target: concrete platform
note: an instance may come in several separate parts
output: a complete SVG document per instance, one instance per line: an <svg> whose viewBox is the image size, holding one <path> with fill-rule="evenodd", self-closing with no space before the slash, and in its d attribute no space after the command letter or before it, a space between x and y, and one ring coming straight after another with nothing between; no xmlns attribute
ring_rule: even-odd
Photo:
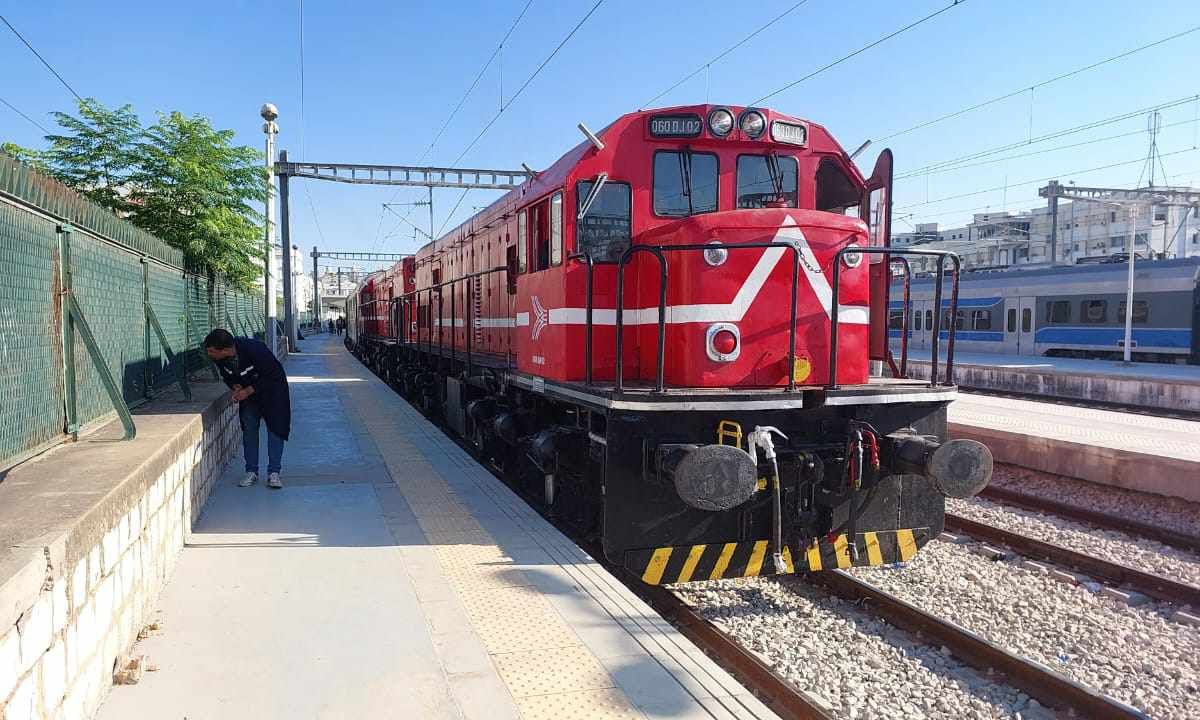
<svg viewBox="0 0 1200 720"><path fill-rule="evenodd" d="M1156 363L1125 363L1115 361L955 352L955 381L965 389L971 388L1173 411L1200 412L1200 366ZM929 370L928 351L909 349L909 375L928 379Z"/></svg>
<svg viewBox="0 0 1200 720"><path fill-rule="evenodd" d="M1119 487L1200 501L1200 422L984 395L960 394L948 410L950 436L975 439L989 445L997 461Z"/></svg>
<svg viewBox="0 0 1200 720"><path fill-rule="evenodd" d="M231 463L195 528L161 603L162 628L136 647L159 667L134 686L115 687L99 718L367 718L774 718L766 707L363 367L334 338L321 334L303 343L304 354L288 358L296 421L284 458L285 489L237 488L240 462Z"/></svg>

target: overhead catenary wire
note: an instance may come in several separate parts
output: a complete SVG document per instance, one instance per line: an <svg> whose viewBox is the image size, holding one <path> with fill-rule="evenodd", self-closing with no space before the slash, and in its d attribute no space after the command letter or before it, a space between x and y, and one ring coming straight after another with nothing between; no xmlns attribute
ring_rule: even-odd
<svg viewBox="0 0 1200 720"><path fill-rule="evenodd" d="M700 73L709 69L712 65L730 54L808 2L808 0L800 0L749 34L745 36L733 45L712 58L692 72L686 75L665 90L641 105L641 109L645 109L680 86Z"/></svg>
<svg viewBox="0 0 1200 720"><path fill-rule="evenodd" d="M936 170L1011 150L1101 127L1144 115L1153 111L1173 108L1196 101L1199 95L1190 95L1185 97L1111 116L1105 118L1023 140L974 152L958 157L940 161L899 174L894 178L897 180L924 175Z"/></svg>
<svg viewBox="0 0 1200 720"><path fill-rule="evenodd" d="M86 104L85 100L63 77L33 46L9 21L6 17L0 14L0 19L13 33L38 59L58 80L80 103Z"/></svg>
<svg viewBox="0 0 1200 720"><path fill-rule="evenodd" d="M475 137L459 155L451 165L457 165L516 100L571 39L604 2L604 0L597 0L580 20L575 25L516 91L501 107L497 112L484 126ZM435 235L440 236L464 200L470 189L465 189Z"/></svg>
<svg viewBox="0 0 1200 720"><path fill-rule="evenodd" d="M897 207L893 211L898 211L935 204L949 200L978 195L1024 185L1047 181L1068 175L1078 175L1145 162L1145 155L1134 160L1118 162L1085 169L1061 172L1047 176L1014 182L1008 182L1003 185L947 196ZM1197 151L1190 147L1184 149L1162 154L1163 158Z"/></svg>
<svg viewBox="0 0 1200 720"><path fill-rule="evenodd" d="M47 135L51 134L49 130L4 98L0 97L0 103L6 106L21 117L40 129Z"/></svg>
<svg viewBox="0 0 1200 720"><path fill-rule="evenodd" d="M1047 153L1076 148L1149 133L1145 128L1134 131L1126 132L1054 147L975 162L967 162L939 168L919 171L914 171L896 176L895 180L922 178L932 175L950 172L1003 162L1010 160L1042 155ZM1161 129L1190 125L1200 124L1200 119L1186 119L1164 125Z"/></svg>
<svg viewBox="0 0 1200 720"><path fill-rule="evenodd" d="M765 101L802 83L807 81L844 62L910 30L919 26L966 2L966 0L953 0L952 3L902 27L889 33L866 45L836 59L802 77L783 86L754 101L749 105L756 106L760 105Z"/></svg>
<svg viewBox="0 0 1200 720"><path fill-rule="evenodd" d="M432 153L437 143L475 89L486 72L500 54L504 45L520 23L534 1L528 0L501 39L489 57L480 69L467 89L452 109L429 144L417 159L416 164L419 164ZM380 234L384 212L381 208L380 225L377 229L375 246L377 249L385 237ZM388 203L394 202L400 191L398 187L390 196ZM408 222L415 207L411 207L402 219ZM503 106L502 65L501 67L501 109ZM387 237L394 235L394 231L398 228L398 224Z"/></svg>
<svg viewBox="0 0 1200 720"><path fill-rule="evenodd" d="M878 141L883 142L969 113L1046 86L1136 54L1143 51L1189 35L1200 30L1200 24L1188 29L1075 69L1044 80L965 107L878 138Z"/></svg>

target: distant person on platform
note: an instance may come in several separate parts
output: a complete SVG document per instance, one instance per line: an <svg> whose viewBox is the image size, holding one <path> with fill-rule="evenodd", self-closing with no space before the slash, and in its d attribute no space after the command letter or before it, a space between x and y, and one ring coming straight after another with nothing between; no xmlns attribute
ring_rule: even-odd
<svg viewBox="0 0 1200 720"><path fill-rule="evenodd" d="M288 380L283 367L266 345L257 339L234 336L226 329L214 329L204 340L205 350L218 369L222 378L232 391L232 401L239 403L239 415L241 424L246 476L238 483L242 487L249 487L258 480L259 462L259 421L265 421L267 436L268 473L267 486L276 489L282 488L280 473L283 450L290 433L291 410Z"/></svg>
<svg viewBox="0 0 1200 720"><path fill-rule="evenodd" d="M344 317L338 317L337 320L337 332L338 336L341 336L346 327L346 322Z"/></svg>
<svg viewBox="0 0 1200 720"><path fill-rule="evenodd" d="M335 330L335 324L332 318L328 320L327 326L329 334L334 334Z"/></svg>

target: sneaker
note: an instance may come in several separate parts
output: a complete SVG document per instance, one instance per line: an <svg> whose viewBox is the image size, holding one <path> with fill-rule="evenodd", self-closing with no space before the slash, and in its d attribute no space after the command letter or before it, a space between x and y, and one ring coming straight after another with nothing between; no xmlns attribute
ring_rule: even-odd
<svg viewBox="0 0 1200 720"><path fill-rule="evenodd" d="M247 472L244 478L239 483L239 487L249 487L257 483L258 477L256 472Z"/></svg>
<svg viewBox="0 0 1200 720"><path fill-rule="evenodd" d="M273 472L269 474L267 482L268 487L274 489L280 489L283 487L280 475L278 472Z"/></svg>

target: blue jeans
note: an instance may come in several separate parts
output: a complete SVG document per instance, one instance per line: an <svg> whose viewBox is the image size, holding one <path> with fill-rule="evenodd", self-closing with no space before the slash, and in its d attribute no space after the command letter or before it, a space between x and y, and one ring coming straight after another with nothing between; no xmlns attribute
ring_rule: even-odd
<svg viewBox="0 0 1200 720"><path fill-rule="evenodd" d="M259 461L259 426L262 419L257 402L247 400L239 403L239 415L243 437L242 436L246 472L258 473ZM268 473L276 473L281 471L281 460L285 441L268 428L267 433Z"/></svg>

